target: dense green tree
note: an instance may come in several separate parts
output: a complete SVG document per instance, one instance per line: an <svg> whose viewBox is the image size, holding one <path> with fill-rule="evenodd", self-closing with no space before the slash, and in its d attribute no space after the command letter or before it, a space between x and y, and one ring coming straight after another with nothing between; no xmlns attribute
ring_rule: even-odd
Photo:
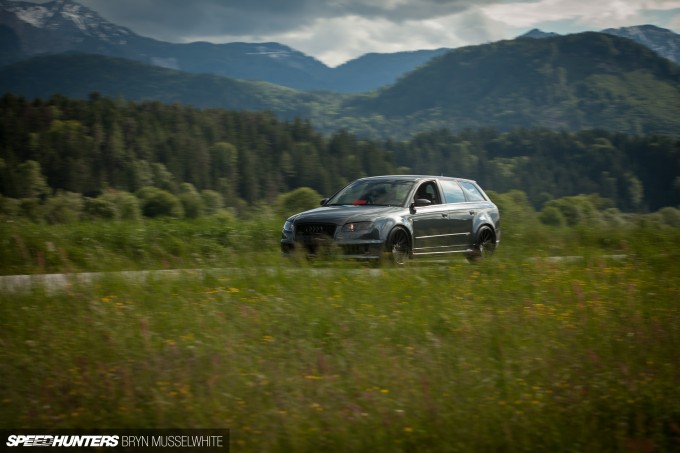
<svg viewBox="0 0 680 453"><path fill-rule="evenodd" d="M226 201L237 197L238 177L238 151L233 144L226 142L216 142L209 149L210 156L211 186L220 192Z"/></svg>
<svg viewBox="0 0 680 453"><path fill-rule="evenodd" d="M241 197L249 203L254 203L258 201L260 193L259 176L259 171L256 153L251 149L239 148L238 165L238 192Z"/></svg>
<svg viewBox="0 0 680 453"><path fill-rule="evenodd" d="M634 210L639 209L643 202L643 196L644 192L643 185L639 179L634 175L628 172L624 177L624 190L623 188L624 196L624 207Z"/></svg>
<svg viewBox="0 0 680 453"><path fill-rule="evenodd" d="M15 195L19 198L35 198L45 196L50 192L50 190L42 173L40 163L32 160L28 160L18 165L15 184L16 188Z"/></svg>
<svg viewBox="0 0 680 453"><path fill-rule="evenodd" d="M190 218L196 218L200 217L204 214L205 208L203 199L192 183L182 183L179 187L179 193L178 197L182 205L185 217Z"/></svg>
<svg viewBox="0 0 680 453"><path fill-rule="evenodd" d="M345 130L323 137L305 120L278 121L271 113L233 112L218 110L203 110L154 102L131 102L94 95L82 102L55 95L51 99L30 101L11 95L0 96L0 194L8 198L45 197L54 190L80 193L92 199L111 190L136 193L144 187L152 186L179 197L181 183L190 183L199 191L218 191L227 207L239 207L243 204L271 203L281 194L305 186L327 196L354 178L378 174L409 173L458 176L478 180L484 187L499 193L522 190L533 208L539 210L552 199L594 193L613 200L613 206L625 211L645 211L680 205L680 140L658 135L634 136L602 130L571 132L521 128L503 132L488 128L464 130L456 133L442 128L419 134L406 141L361 139ZM558 70L543 68L546 77L561 77ZM546 95L561 96L558 90Z"/></svg>

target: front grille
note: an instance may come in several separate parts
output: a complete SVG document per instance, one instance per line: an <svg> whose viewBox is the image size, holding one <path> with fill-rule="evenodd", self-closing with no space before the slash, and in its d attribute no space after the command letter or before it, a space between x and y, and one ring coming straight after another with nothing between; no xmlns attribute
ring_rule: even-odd
<svg viewBox="0 0 680 453"><path fill-rule="evenodd" d="M319 253L319 249L330 247L335 234L336 224L309 223L302 223L295 226L296 236L296 240L304 246L310 254L315 254Z"/></svg>
<svg viewBox="0 0 680 453"><path fill-rule="evenodd" d="M336 226L335 224L309 223L296 224L296 233L305 236L311 236L324 235L334 237Z"/></svg>

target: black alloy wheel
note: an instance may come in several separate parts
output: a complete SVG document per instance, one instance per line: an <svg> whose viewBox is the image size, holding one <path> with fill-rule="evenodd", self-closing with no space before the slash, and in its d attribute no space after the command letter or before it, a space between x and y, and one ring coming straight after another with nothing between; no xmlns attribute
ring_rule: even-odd
<svg viewBox="0 0 680 453"><path fill-rule="evenodd" d="M403 265L407 263L411 256L411 248L409 235L403 228L397 227L391 231L390 235L387 242L387 251L391 262L398 265Z"/></svg>
<svg viewBox="0 0 680 453"><path fill-rule="evenodd" d="M494 231L488 226L482 226L477 234L477 240L474 246L474 252L466 257L471 261L475 261L490 257L494 253L496 246L496 237Z"/></svg>

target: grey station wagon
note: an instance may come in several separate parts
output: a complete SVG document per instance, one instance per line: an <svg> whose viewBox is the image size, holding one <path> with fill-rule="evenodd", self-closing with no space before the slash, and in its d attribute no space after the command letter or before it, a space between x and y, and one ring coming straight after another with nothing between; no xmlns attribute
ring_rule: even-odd
<svg viewBox="0 0 680 453"><path fill-rule="evenodd" d="M285 256L297 251L309 256L330 255L344 258L375 259L387 258L400 265L412 258L427 257L439 257L451 254L462 253L471 261L493 253L501 237L499 210L476 182L466 179L447 177L394 175L364 178L354 181L329 198L322 200L320 207L296 214L287 219L282 230L281 249Z"/></svg>

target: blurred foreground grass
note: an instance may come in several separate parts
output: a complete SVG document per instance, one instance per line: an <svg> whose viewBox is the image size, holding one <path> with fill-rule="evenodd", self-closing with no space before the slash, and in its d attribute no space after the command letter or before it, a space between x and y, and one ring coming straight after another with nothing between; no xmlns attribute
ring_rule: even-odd
<svg viewBox="0 0 680 453"><path fill-rule="evenodd" d="M112 275L90 285L72 286L62 293L0 294L0 426L4 428L101 427L111 428L182 427L231 428L233 451L400 451L673 451L680 447L680 304L680 269L676 230L655 233L643 230L615 236L573 230L551 241L548 233L535 233L532 243L502 245L494 259L475 266L458 261L443 265L419 265L401 269L292 264L275 257L261 267L262 255L246 249L235 263L242 271L184 272L180 278L149 277L145 282L130 283ZM554 263L528 256L548 256L556 249L583 254L582 261ZM600 255L626 253L627 259L611 260Z"/></svg>
<svg viewBox="0 0 680 453"><path fill-rule="evenodd" d="M24 220L0 221L0 275L35 274L71 272L99 272L129 270L205 268L240 265L245 261L252 264L255 257L258 261L270 261L279 254L280 229L284 221L268 216L237 220L232 217L214 216L195 220L175 220L171 219L132 221L99 221L52 225L40 224Z"/></svg>
<svg viewBox="0 0 680 453"><path fill-rule="evenodd" d="M474 267L461 262L415 265L405 269L373 269L351 263L292 264L277 257L279 218L238 219L213 218L190 221L105 222L47 226L20 221L0 224L1 274L181 268L202 268L171 278L151 273L141 284L111 273L92 284L74 285L57 294L35 287L30 294L0 293L0 428L99 427L230 427L234 450L343 450L672 451L680 446L680 359L680 306L679 230L655 227L554 229L512 222L494 259ZM582 258L555 263L546 257L574 255Z"/></svg>

